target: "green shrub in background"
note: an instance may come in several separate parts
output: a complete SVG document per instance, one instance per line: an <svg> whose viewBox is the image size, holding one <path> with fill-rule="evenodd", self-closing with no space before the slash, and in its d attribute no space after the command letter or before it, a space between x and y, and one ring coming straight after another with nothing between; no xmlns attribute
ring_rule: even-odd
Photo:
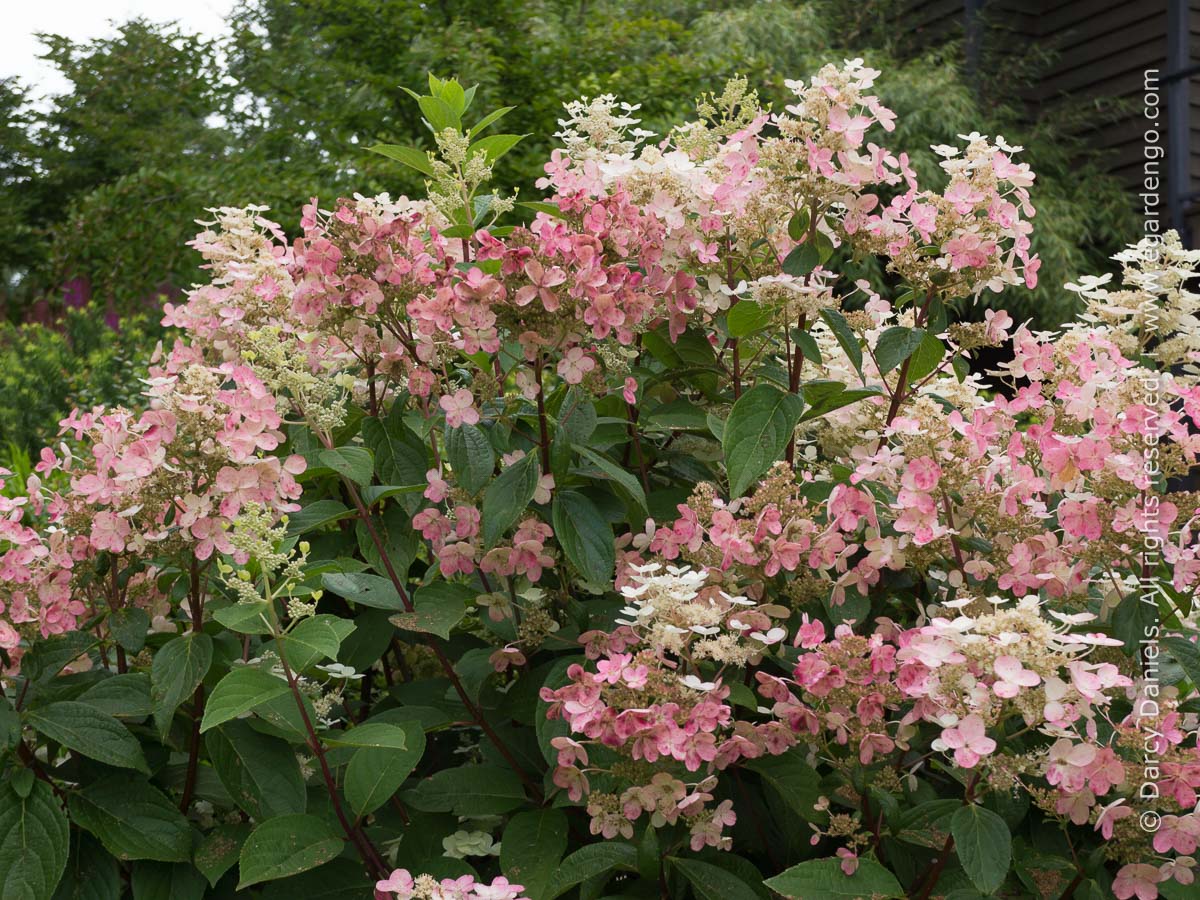
<svg viewBox="0 0 1200 900"><path fill-rule="evenodd" d="M22 450L55 442L59 422L72 408L89 409L94 406L140 405L147 352L162 333L154 318L144 314L125 319L117 331L109 327L95 309L69 309L58 326L0 324L0 446L15 448L18 460Z"/></svg>

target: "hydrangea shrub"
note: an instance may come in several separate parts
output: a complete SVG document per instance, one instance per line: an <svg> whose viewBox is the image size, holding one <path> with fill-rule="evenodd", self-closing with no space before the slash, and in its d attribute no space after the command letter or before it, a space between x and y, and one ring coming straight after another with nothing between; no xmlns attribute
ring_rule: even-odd
<svg viewBox="0 0 1200 900"><path fill-rule="evenodd" d="M0 496L0 762L0 876L5 898L291 896L504 900L615 896L681 898L1190 897L1200 836L1196 616L1198 495L1182 489L1200 454L1199 299L1186 288L1200 257L1167 233L1120 255L1121 276L1078 279L1079 319L1060 333L1037 333L995 310L982 323L956 320L955 301L1036 281L1034 175L1005 140L971 133L941 147L943 183L919 186L906 154L884 146L895 117L871 91L877 73L855 59L791 84L795 102L772 112L738 79L664 137L639 130L635 108L605 96L569 104L536 202L492 186L492 165L522 138L493 129L508 109L471 116L472 91L434 77L418 102L435 148L373 147L426 177L426 198L356 197L306 205L292 239L258 207L215 209L196 240L206 279L164 315L185 337L154 355L140 406L73 411L31 475ZM888 295L842 274L870 255L887 268Z"/></svg>

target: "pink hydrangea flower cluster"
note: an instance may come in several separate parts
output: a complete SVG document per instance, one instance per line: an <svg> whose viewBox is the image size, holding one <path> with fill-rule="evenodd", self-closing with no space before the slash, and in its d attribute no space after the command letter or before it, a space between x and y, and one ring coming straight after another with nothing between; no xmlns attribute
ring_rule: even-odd
<svg viewBox="0 0 1200 900"><path fill-rule="evenodd" d="M670 525L648 524L649 549L669 560L681 558L731 572L751 594L780 572L831 581L835 604L851 590L865 595L887 571L903 570L914 553L938 552L949 584L956 586L987 584L1018 597L1044 590L1050 597L1082 599L1090 589L1140 574L1139 543L1146 532L1162 541L1177 591L1191 590L1199 573L1194 518L1166 499L1143 508L1143 495L1154 483L1142 460L1143 445L1170 445L1163 471L1184 474L1200 457L1200 437L1194 432L1200 387L1165 374L1156 377L1163 401L1157 408L1147 405L1138 394L1147 370L1130 361L1104 332L1083 327L1061 336L1033 334L1021 327L1011 338L1014 357L1001 374L1012 379L1012 396L984 392L977 380L933 379L888 418L887 398L871 399L830 413L812 433L814 447L832 451L827 460L795 475L782 465L753 497L730 503L713 494L698 494ZM817 501L812 482L826 465L851 465L853 474ZM997 315L978 338L990 343L1003 339L1007 327ZM1098 572L1093 558L1098 541L1111 548ZM888 316L877 312L874 334L890 326Z"/></svg>
<svg viewBox="0 0 1200 900"><path fill-rule="evenodd" d="M469 875L438 880L428 875L413 876L407 869L394 869L387 878L376 881L374 892L374 900L528 900L521 895L525 886L512 883L501 875L487 884Z"/></svg>
<svg viewBox="0 0 1200 900"><path fill-rule="evenodd" d="M480 532L481 512L476 505L463 499L461 493L451 496L451 486L435 468L427 473L428 487L423 495L434 504L419 511L413 518L413 526L430 544L442 575L449 578L459 574L470 575L478 571L485 577L523 578L537 584L545 570L554 566L555 557L547 546L553 535L553 529L536 517L526 516L520 519L511 538L485 550ZM533 499L539 503L548 503L554 484L553 475L541 475ZM508 464L516 463L524 455L513 455Z"/></svg>
<svg viewBox="0 0 1200 900"><path fill-rule="evenodd" d="M42 636L73 630L83 613L122 606L128 590L116 573L138 573L150 557L177 557L186 565L207 560L215 553L239 555L228 538L228 526L247 503L281 514L297 509L301 489L295 478L306 466L301 456L282 458L274 453L284 440L275 399L247 366L229 363L214 367L203 364L182 344L160 367L154 368L146 391L147 409L139 415L123 409L74 412L60 424L66 440L58 452L46 449L23 497L6 501L0 534L7 546L0 558L0 643L15 661L20 655L22 625L34 626ZM103 557L111 562L111 577L98 582L90 577L90 565Z"/></svg>
<svg viewBox="0 0 1200 900"><path fill-rule="evenodd" d="M888 620L881 622L870 636L856 635L848 624L836 627L832 640L826 640L822 624L805 622L793 641L802 650L789 679L758 671L759 690L773 703L772 712L798 733L819 736L820 742L856 748L859 762L868 766L874 758L911 745L921 722L932 726L940 733L930 746L962 768L973 769L996 751L995 726L1008 717L1019 715L1028 729L1043 728L1088 741L1117 690L1133 685L1111 662L1092 663L1087 658L1096 648L1121 645L1117 640L1075 628L1090 616L1046 617L1037 601L1027 597L1013 604L996 597L971 603L953 619L939 617L920 627L903 629Z"/></svg>
<svg viewBox="0 0 1200 900"><path fill-rule="evenodd" d="M884 247L896 270L913 283L928 280L955 297L979 292L985 288L998 292L1011 283L1035 288L1040 261L1030 253L1033 209L1028 190L1035 178L1027 164L1014 162L1010 155L1023 149L1009 146L999 137L994 144L985 137L976 133L961 136L967 147L941 146L934 148L944 159L941 165L950 176L943 192L919 191L910 176L906 193L897 195L876 213L859 205L846 227L860 229ZM922 250L933 246L942 252L932 257Z"/></svg>
<svg viewBox="0 0 1200 900"><path fill-rule="evenodd" d="M654 825L684 821L689 827L693 849L729 846L723 829L737 821L730 801L712 804L718 773L741 760L782 753L795 742L791 731L779 722L754 722L737 713L731 700L729 683L740 669L783 639L784 630L771 625L777 610L765 609L745 597L733 597L705 584L704 573L652 564L633 569L622 592L629 605L614 632L589 632L581 636L593 665L572 664L567 672L568 684L558 689L542 688L550 719L564 718L572 735L553 738L558 764L552 780L574 800L586 799L593 834L633 836L633 823L646 814ZM593 789L596 778L606 785L605 789ZM631 776L631 772L644 772L644 780Z"/></svg>
<svg viewBox="0 0 1200 900"><path fill-rule="evenodd" d="M1054 789L1048 793L1032 792L1037 803L1046 811L1078 826L1090 826L1113 848L1134 848L1111 854L1122 864L1112 885L1117 900L1153 900L1161 894L1158 886L1172 881L1185 886L1194 884L1197 846L1200 841L1200 817L1195 810L1200 789L1200 752L1186 730L1185 717L1169 702L1160 704L1143 693L1134 700L1135 714L1116 724L1110 743L1061 738L1049 748L1043 777Z"/></svg>
<svg viewBox="0 0 1200 900"><path fill-rule="evenodd" d="M279 225L264 217L265 208L253 206L245 208L222 208L211 210L214 217L189 245L202 255L210 277L209 282L190 291L184 304L165 304L163 324L181 329L198 345L212 348L223 358L238 360L247 348L247 335L256 329L288 321L296 287L288 270L286 236Z"/></svg>
<svg viewBox="0 0 1200 900"><path fill-rule="evenodd" d="M434 202L355 197L323 212L314 201L303 211L303 236L290 246L258 208L222 211L195 243L213 272L213 283L193 291L185 305L168 308L167 319L227 355L246 352L247 338L269 326L316 370L359 364L407 389L429 416L444 414L448 428L476 420L484 405L452 372L464 353L495 355L505 341L518 342L531 371L517 378L527 399L541 394L546 369L573 385L601 373L592 342L632 344L637 336L667 322L671 339L780 277L779 264L797 245L787 226L800 198L811 225L799 241L861 241L865 250L882 253L906 279L950 296L1015 281L1020 267L1030 281L1037 261L1028 254L1028 168L1009 159L1016 149L969 134L965 151L945 150L949 183L943 194L919 193L908 159L864 140L873 125L892 130L894 117L869 90L879 73L856 60L822 69L809 84L792 82L798 101L779 114L764 113L743 83L733 83L718 102L724 113L674 131L659 145L642 144L626 132L636 120L618 113L611 97L571 106L561 134L567 149L555 151L540 186L551 190L552 213L539 210L532 223L499 237L482 228L468 239L448 239L449 222ZM753 284L727 282L723 258L736 253L754 261ZM882 212L870 186L902 184L909 189ZM813 290L808 277L791 285L801 296Z"/></svg>

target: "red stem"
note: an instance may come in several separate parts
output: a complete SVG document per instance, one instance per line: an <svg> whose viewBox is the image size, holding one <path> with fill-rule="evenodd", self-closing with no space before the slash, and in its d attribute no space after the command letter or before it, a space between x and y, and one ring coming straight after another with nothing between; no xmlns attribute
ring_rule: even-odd
<svg viewBox="0 0 1200 900"><path fill-rule="evenodd" d="M799 393L800 385L800 380L804 358L801 346L797 344L794 353L794 359L789 359L789 391L794 394ZM794 464L795 448L795 437L794 432L786 448L786 460L789 465ZM807 314L801 314L798 323L798 331L803 332L806 326Z"/></svg>
<svg viewBox="0 0 1200 900"><path fill-rule="evenodd" d="M887 443L886 430L892 423L899 411L901 404L908 394L906 390L911 358L911 355L903 361L899 371L897 384L892 396L883 431L880 437L876 452L882 449ZM924 324L933 298L932 288L927 294L924 302L916 317L915 326L920 327Z"/></svg>
<svg viewBox="0 0 1200 900"><path fill-rule="evenodd" d="M520 766L511 751L487 721L481 711L471 699L438 640L431 635L426 641L470 716L492 742L538 804L542 803L542 792ZM411 612L415 609L406 589L403 580L396 571L388 555L386 546L375 525L353 482L344 478L343 482L358 512L359 517L378 551L387 575L397 592L406 611Z"/></svg>
<svg viewBox="0 0 1200 900"><path fill-rule="evenodd" d="M628 431L635 454L644 492L649 496L650 490L647 469L636 425L638 418L637 411L633 404L627 404L627 411L629 420Z"/></svg>
<svg viewBox="0 0 1200 900"><path fill-rule="evenodd" d="M551 470L550 451L550 441L548 431L547 417L544 402L544 395L542 371L542 359L540 353L533 364L536 385L538 389L536 401L537 405L539 429L539 442L543 474L550 474Z"/></svg>
<svg viewBox="0 0 1200 900"><path fill-rule="evenodd" d="M192 726L188 749L188 759L180 809L185 815L191 803L197 778L201 723L204 711L205 692L202 682L196 689L193 695ZM198 634L202 632L203 616L203 601L200 588L200 570L198 561L193 557L190 568L189 605L193 633Z"/></svg>
<svg viewBox="0 0 1200 900"><path fill-rule="evenodd" d="M942 849L928 870L928 878L921 876L914 885L914 891L918 885L924 885L922 892L914 900L927 900L938 882L947 863L954 844L953 834L947 836ZM968 805L972 803L974 798L974 791L982 775L977 771L967 785L963 804Z"/></svg>
<svg viewBox="0 0 1200 900"><path fill-rule="evenodd" d="M318 761L325 786L330 797L335 814L346 837L355 844L364 862L381 878L387 877L389 871L368 838L355 824L351 823L342 807L335 780L327 762L323 745L317 736L304 704L296 678L287 661L281 642L277 642L277 652L290 690L298 708L306 732L308 746Z"/></svg>

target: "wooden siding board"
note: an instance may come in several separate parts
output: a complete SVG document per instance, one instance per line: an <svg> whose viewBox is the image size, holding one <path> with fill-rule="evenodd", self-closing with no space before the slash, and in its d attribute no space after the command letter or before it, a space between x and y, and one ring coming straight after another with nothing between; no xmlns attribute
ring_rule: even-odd
<svg viewBox="0 0 1200 900"><path fill-rule="evenodd" d="M1044 79L1051 80L1066 77L1080 68L1106 64L1124 54L1130 46L1150 46L1165 56L1165 24L1160 17L1151 16L1129 25L1096 35L1071 47L1054 48L1058 54L1058 61L1045 72Z"/></svg>
<svg viewBox="0 0 1200 900"><path fill-rule="evenodd" d="M1144 136L1151 124L1139 113L1121 119L1110 124L1098 126L1085 132L1081 136L1098 146L1108 147L1117 146L1126 143L1136 143L1140 145L1145 143ZM1157 127L1165 141L1167 119L1165 114L1160 116Z"/></svg>
<svg viewBox="0 0 1200 900"><path fill-rule="evenodd" d="M1142 93L1144 72L1151 67L1165 71L1165 47L1162 39L1155 39L1126 49L1122 52L1074 69L1058 77L1049 78L1042 82L1043 90L1050 94L1075 93L1082 97L1120 97Z"/></svg>
<svg viewBox="0 0 1200 900"><path fill-rule="evenodd" d="M1143 77L1146 69L1156 68L1165 75L1169 0L988 0L982 14L995 28L996 40L1034 41L1055 56L1035 87L1022 94L1026 102L1042 116L1052 116L1061 105L1070 103L1075 110L1096 100L1114 101L1103 117L1105 121L1084 126L1078 137L1090 148L1100 151L1100 163L1131 190L1130 205L1140 205L1135 194L1144 176L1144 133L1148 124L1142 115ZM914 33L916 46L961 36L964 21L962 0L906 0L904 27ZM1188 96L1189 146L1187 165L1192 189L1200 185L1200 77L1194 79ZM1192 63L1200 62L1200 0L1190 0L1187 30ZM1168 130L1165 87L1159 90L1164 107L1158 126L1164 146ZM1200 207L1187 213L1200 234ZM1159 161L1162 174L1166 175L1166 161Z"/></svg>
<svg viewBox="0 0 1200 900"><path fill-rule="evenodd" d="M1112 13L1120 7L1128 5L1139 5L1152 10L1157 10L1166 15L1166 0L1150 0L1146 2L1137 0L1109 0L1071 0L1043 15L1039 23L1041 37L1049 38L1082 22Z"/></svg>
<svg viewBox="0 0 1200 900"><path fill-rule="evenodd" d="M907 4L904 15L904 21L909 28L920 29L952 19L960 24L964 13L964 5L962 0L932 0L932 2L919 2Z"/></svg>
<svg viewBox="0 0 1200 900"><path fill-rule="evenodd" d="M1080 47L1110 37L1119 37L1136 28L1152 28L1160 35L1165 32L1165 17L1159 12L1142 4L1126 3L1103 15L1093 16L1053 34L1039 32L1038 40L1069 59L1081 52L1087 52Z"/></svg>

